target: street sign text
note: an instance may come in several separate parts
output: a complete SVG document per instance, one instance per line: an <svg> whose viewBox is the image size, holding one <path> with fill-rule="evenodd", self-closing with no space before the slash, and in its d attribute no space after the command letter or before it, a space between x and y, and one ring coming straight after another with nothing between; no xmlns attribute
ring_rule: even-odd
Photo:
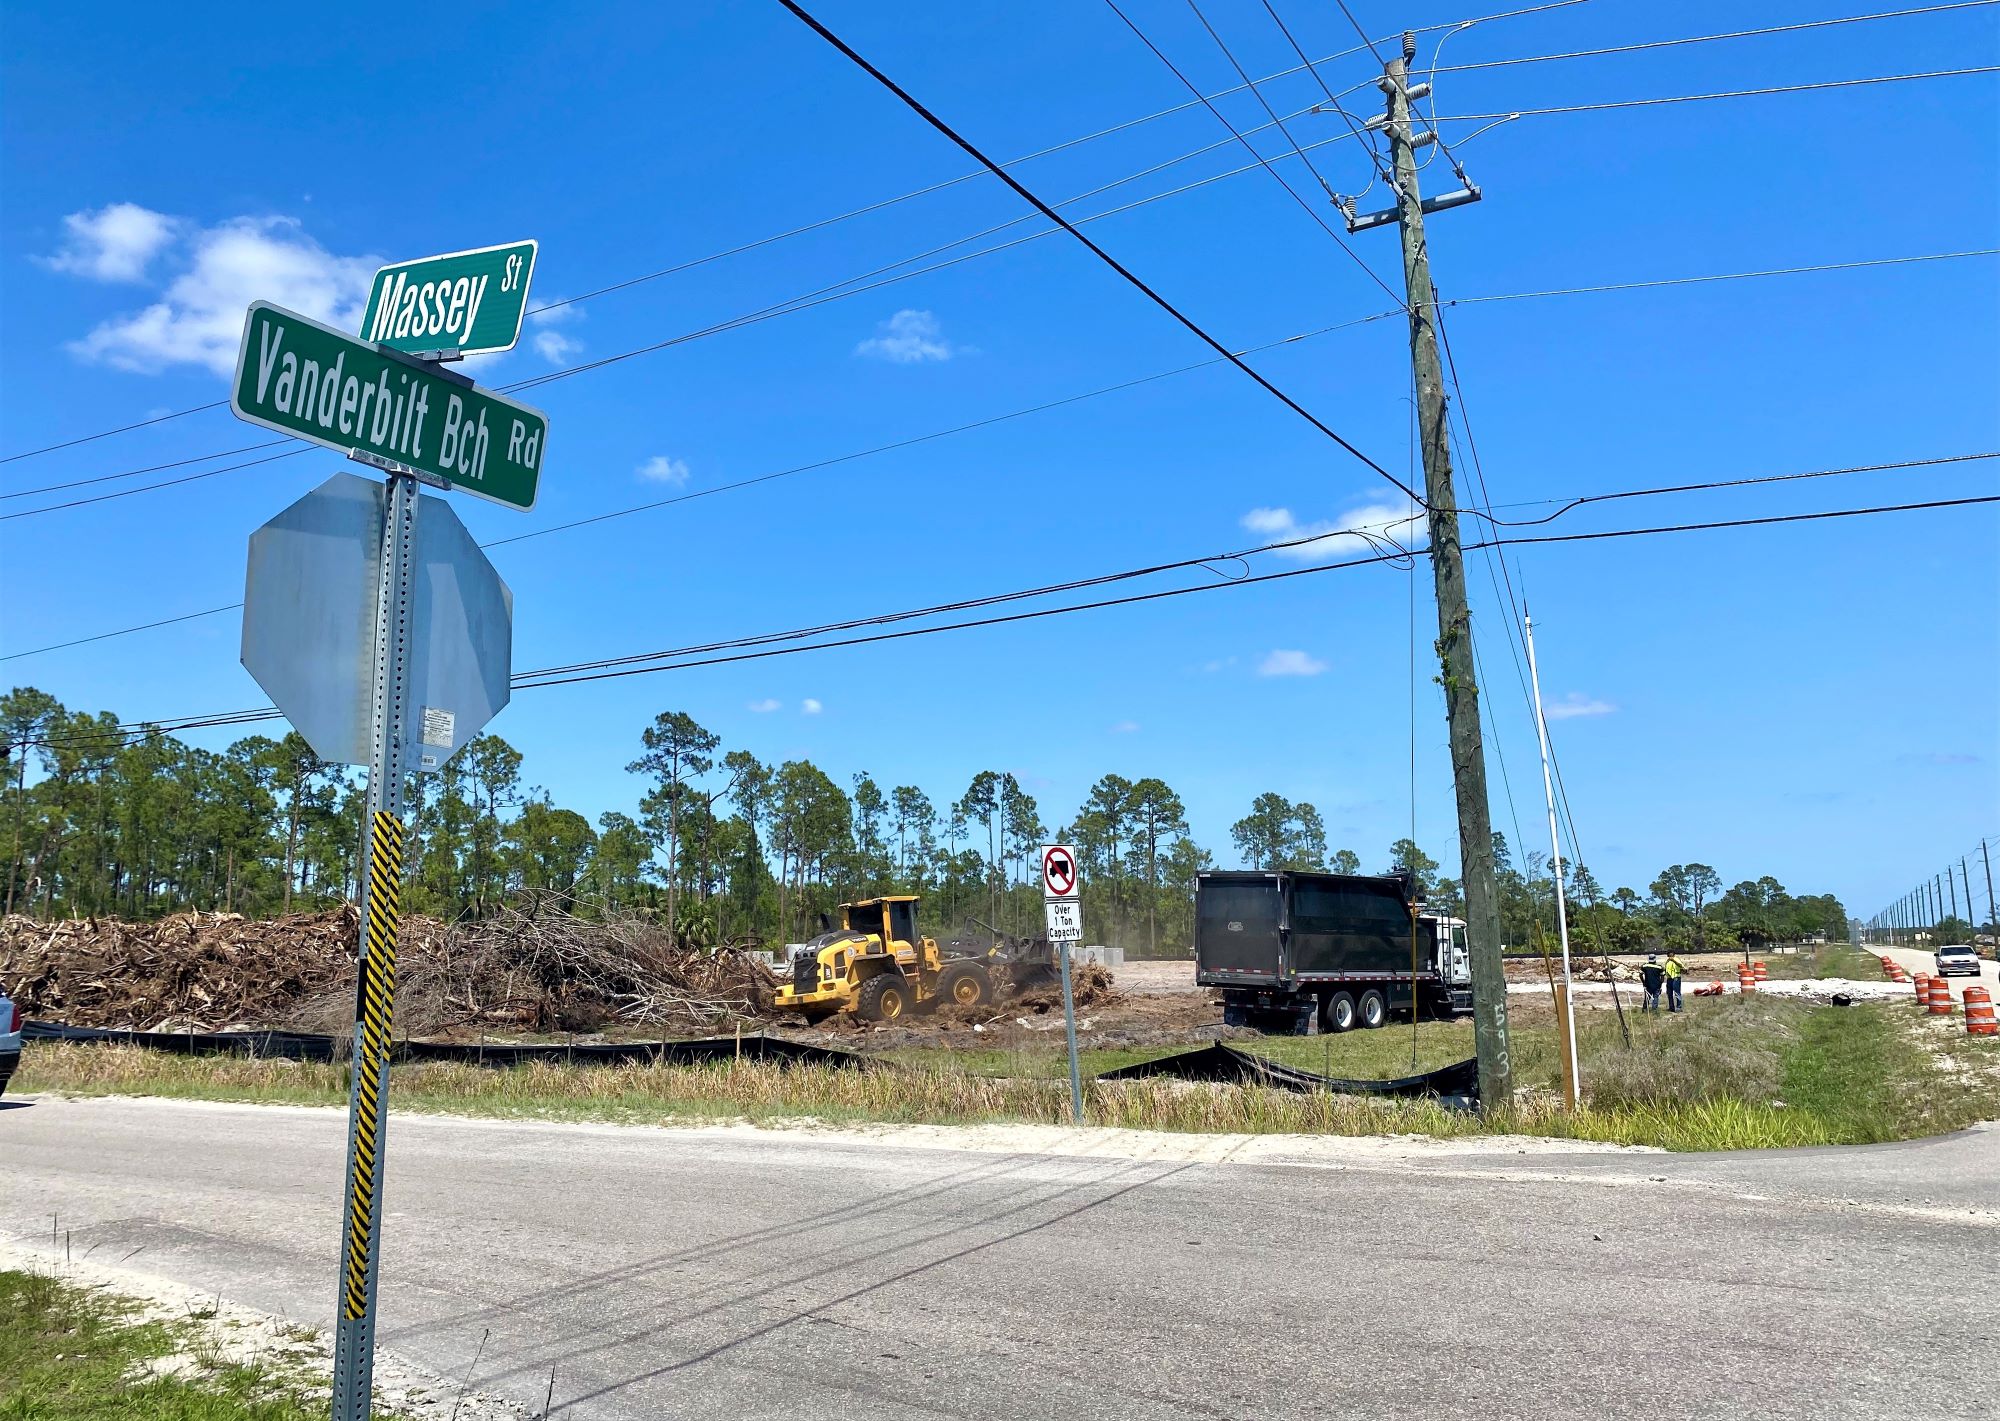
<svg viewBox="0 0 2000 1421"><path fill-rule="evenodd" d="M249 307L231 395L232 409L241 419L376 463L398 465L451 486L525 511L534 505L547 433L543 412L471 386L461 378L390 353L267 302L256 302Z"/></svg>
<svg viewBox="0 0 2000 1421"><path fill-rule="evenodd" d="M386 266L376 273L361 327L364 339L411 353L448 349L470 354L509 350L518 340L538 243L529 241L442 255Z"/></svg>

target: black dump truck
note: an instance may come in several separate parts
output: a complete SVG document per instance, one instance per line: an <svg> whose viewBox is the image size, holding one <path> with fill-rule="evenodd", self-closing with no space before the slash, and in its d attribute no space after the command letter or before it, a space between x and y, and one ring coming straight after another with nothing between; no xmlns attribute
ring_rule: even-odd
<svg viewBox="0 0 2000 1421"><path fill-rule="evenodd" d="M1310 1034L1379 1026L1394 1016L1448 1017L1472 1012L1470 968L1463 921L1423 912L1406 875L1366 876L1284 871L1205 872L1197 876L1195 946L1198 985L1221 989L1225 1024L1252 1027L1276 1034Z"/></svg>

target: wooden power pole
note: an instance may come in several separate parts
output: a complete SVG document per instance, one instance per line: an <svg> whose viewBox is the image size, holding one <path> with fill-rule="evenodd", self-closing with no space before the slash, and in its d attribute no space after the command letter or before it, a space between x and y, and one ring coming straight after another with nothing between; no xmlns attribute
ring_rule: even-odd
<svg viewBox="0 0 2000 1421"><path fill-rule="evenodd" d="M1466 181L1459 190L1424 203L1419 191L1415 150L1436 140L1432 133L1413 134L1411 103L1429 89L1421 84L1414 95L1406 77L1414 39L1406 34L1402 56L1387 63L1379 84L1387 96L1386 118L1368 125L1385 129L1392 151L1397 208L1358 218L1344 207L1351 233L1395 222L1400 230L1439 632L1437 650L1447 709L1475 1011L1475 1038L1482 1105L1489 1108L1505 1104L1513 1094L1507 1006L1482 729L1456 496L1450 455L1447 410L1435 323L1436 309L1423 216L1478 200L1479 190Z"/></svg>

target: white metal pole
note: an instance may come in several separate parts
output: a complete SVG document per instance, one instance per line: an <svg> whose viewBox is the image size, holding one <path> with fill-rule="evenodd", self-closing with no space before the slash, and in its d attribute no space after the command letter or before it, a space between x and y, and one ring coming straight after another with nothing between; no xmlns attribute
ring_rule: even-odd
<svg viewBox="0 0 2000 1421"><path fill-rule="evenodd" d="M1540 690L1531 621L1524 606L1524 630L1533 693L1550 834L1565 995L1570 1075L1580 1097L1582 1089L1576 1040L1573 991L1562 860L1558 830L1558 822L1551 775L1548 737Z"/></svg>

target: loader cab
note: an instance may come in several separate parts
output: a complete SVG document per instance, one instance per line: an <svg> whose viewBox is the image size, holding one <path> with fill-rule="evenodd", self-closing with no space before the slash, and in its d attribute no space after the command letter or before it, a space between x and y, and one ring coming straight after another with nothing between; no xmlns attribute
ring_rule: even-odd
<svg viewBox="0 0 2000 1421"><path fill-rule="evenodd" d="M896 951L899 945L906 949L915 949L921 941L916 928L915 913L919 900L916 896L905 895L871 899L840 905L842 923L851 931L878 936L887 951Z"/></svg>

